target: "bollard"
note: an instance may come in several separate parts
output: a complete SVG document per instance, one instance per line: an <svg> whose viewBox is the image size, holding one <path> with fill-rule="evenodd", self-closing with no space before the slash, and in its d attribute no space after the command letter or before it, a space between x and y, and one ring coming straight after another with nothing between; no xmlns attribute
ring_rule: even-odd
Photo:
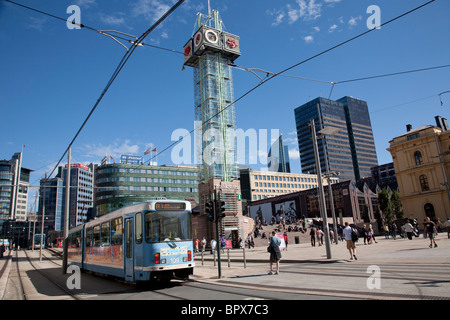
<svg viewBox="0 0 450 320"><path fill-rule="evenodd" d="M228 267L230 267L230 249L227 249L227 253L228 263Z"/></svg>
<svg viewBox="0 0 450 320"><path fill-rule="evenodd" d="M201 253L202 267L204 264L204 251L202 251Z"/></svg>
<svg viewBox="0 0 450 320"><path fill-rule="evenodd" d="M241 248L243 249L243 254L244 266L244 270L246 267L246 260L245 251L245 247Z"/></svg>

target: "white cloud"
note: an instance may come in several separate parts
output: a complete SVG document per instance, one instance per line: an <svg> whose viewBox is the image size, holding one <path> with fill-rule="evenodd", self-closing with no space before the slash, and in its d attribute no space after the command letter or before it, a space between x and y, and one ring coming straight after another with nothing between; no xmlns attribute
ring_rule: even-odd
<svg viewBox="0 0 450 320"><path fill-rule="evenodd" d="M313 28L316 32L320 32L321 28L320 30L320 27L317 26Z"/></svg>
<svg viewBox="0 0 450 320"><path fill-rule="evenodd" d="M300 158L300 154L298 150L299 149L289 149L289 159L290 161L295 160L301 159Z"/></svg>
<svg viewBox="0 0 450 320"><path fill-rule="evenodd" d="M352 28L352 26L356 26L358 23L358 21L362 20L362 16L357 17L353 17L353 15L348 22L348 23Z"/></svg>
<svg viewBox="0 0 450 320"><path fill-rule="evenodd" d="M108 145L98 144L88 144L84 146L82 152L84 156L92 158L96 158L100 160L105 156L111 156L118 159L122 155L136 155L143 152L141 152L139 145L130 143L130 140L126 140L122 143L119 139Z"/></svg>
<svg viewBox="0 0 450 320"><path fill-rule="evenodd" d="M125 19L122 17L117 17L110 15L101 14L100 16L100 20L104 23L110 25L116 26L121 25L125 23Z"/></svg>
<svg viewBox="0 0 450 320"><path fill-rule="evenodd" d="M286 12L284 9L268 11L268 14L275 16L275 21L271 24L274 26L281 24L286 16L288 17L288 23L290 24L294 23L300 19L304 21L308 21L315 20L321 16L322 3L316 3L316 0L295 0L296 4L290 5L292 4L286 4Z"/></svg>
<svg viewBox="0 0 450 320"><path fill-rule="evenodd" d="M96 0L75 0L75 5L77 5L81 7L88 8L92 6L92 5L96 5Z"/></svg>
<svg viewBox="0 0 450 320"><path fill-rule="evenodd" d="M335 24L331 26L330 27L328 32L331 33L335 31L335 29L336 29L339 27Z"/></svg>
<svg viewBox="0 0 450 320"><path fill-rule="evenodd" d="M309 36L305 36L303 39L306 43L310 43L314 41L314 37L310 35Z"/></svg>
<svg viewBox="0 0 450 320"><path fill-rule="evenodd" d="M315 20L321 16L321 10L322 4L316 2L316 0L305 0L295 0L299 8L294 8L288 4L288 12L290 23L294 23L296 21L300 18L306 21Z"/></svg>
<svg viewBox="0 0 450 320"><path fill-rule="evenodd" d="M132 6L132 13L136 16L144 16L144 18L148 20L152 23L156 22L159 18L163 16L170 8L170 6L158 0L140 0Z"/></svg>

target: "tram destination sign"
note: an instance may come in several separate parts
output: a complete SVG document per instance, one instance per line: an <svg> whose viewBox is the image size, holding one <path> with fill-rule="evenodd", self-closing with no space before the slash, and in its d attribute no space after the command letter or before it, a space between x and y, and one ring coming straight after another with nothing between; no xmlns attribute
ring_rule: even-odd
<svg viewBox="0 0 450 320"><path fill-rule="evenodd" d="M179 203L161 202L157 202L159 203L155 203L155 210L186 210L186 204L184 203Z"/></svg>

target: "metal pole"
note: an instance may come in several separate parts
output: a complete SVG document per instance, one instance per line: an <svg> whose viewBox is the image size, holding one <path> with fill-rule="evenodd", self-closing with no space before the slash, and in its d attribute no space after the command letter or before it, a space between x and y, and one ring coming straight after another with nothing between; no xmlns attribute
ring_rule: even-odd
<svg viewBox="0 0 450 320"><path fill-rule="evenodd" d="M35 205L34 212L33 225L32 242L32 252L34 252L35 240L36 222L37 203L38 195L38 191L36 191Z"/></svg>
<svg viewBox="0 0 450 320"><path fill-rule="evenodd" d="M332 190L331 179L329 175L327 177L329 194L330 206L332 214L334 230L334 238L335 244L338 244L337 235L337 220L335 212L334 203L333 192Z"/></svg>
<svg viewBox="0 0 450 320"><path fill-rule="evenodd" d="M46 191L47 173L45 173L44 185L43 198L42 212L41 225L41 233L40 246L40 250L39 259L41 263L42 261L42 253L43 241L44 225L45 207Z"/></svg>
<svg viewBox="0 0 450 320"><path fill-rule="evenodd" d="M216 225L216 247L218 262L218 279L221 279L221 267L220 249L219 226L219 222L217 218L217 213L216 207L218 202L217 199L217 193L215 189L214 191L214 199L213 203L214 203L213 207L214 217Z"/></svg>
<svg viewBox="0 0 450 320"><path fill-rule="evenodd" d="M321 170L318 151L316 133L314 119L311 119L310 126L312 135L314 151L316 167L318 179L319 188L319 199L321 206L320 210L323 223L323 231L325 235L325 242L327 255L327 259L331 259L331 253L329 233L328 223L327 219L326 204L325 200L323 187Z"/></svg>
<svg viewBox="0 0 450 320"><path fill-rule="evenodd" d="M63 245L64 243L63 252L63 273L66 274L67 270L67 254L68 242L67 244L68 238L69 217L70 207L70 185L71 163L71 149L69 146L68 153L68 161L66 175L66 191L65 204L64 227L64 240Z"/></svg>

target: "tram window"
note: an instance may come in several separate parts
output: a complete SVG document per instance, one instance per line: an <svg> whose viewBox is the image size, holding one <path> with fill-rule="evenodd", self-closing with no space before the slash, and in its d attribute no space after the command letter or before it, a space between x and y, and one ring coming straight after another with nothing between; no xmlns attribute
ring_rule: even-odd
<svg viewBox="0 0 450 320"><path fill-rule="evenodd" d="M92 247L93 245L93 228L88 228L86 231L86 247Z"/></svg>
<svg viewBox="0 0 450 320"><path fill-rule="evenodd" d="M142 213L137 213L135 219L135 234L136 240L135 238L136 244L141 244L142 242L143 237L142 224Z"/></svg>
<svg viewBox="0 0 450 320"><path fill-rule="evenodd" d="M100 245L100 225L98 225L93 227L93 247L99 247Z"/></svg>
<svg viewBox="0 0 450 320"><path fill-rule="evenodd" d="M101 225L101 245L102 247L106 246L110 246L110 222L106 222Z"/></svg>
<svg viewBox="0 0 450 320"><path fill-rule="evenodd" d="M148 242L173 241L188 240L192 238L191 220L191 216L185 212L175 212L167 211L163 212L159 211L160 212L147 212L145 215L145 235L147 243Z"/></svg>
<svg viewBox="0 0 450 320"><path fill-rule="evenodd" d="M121 246L123 243L123 225L122 218L116 218L118 219L113 219L111 222L111 244L114 245Z"/></svg>
<svg viewBox="0 0 450 320"><path fill-rule="evenodd" d="M126 223L126 258L132 258L133 254L132 250L132 238L133 240L132 233L132 222L131 220L127 220Z"/></svg>

